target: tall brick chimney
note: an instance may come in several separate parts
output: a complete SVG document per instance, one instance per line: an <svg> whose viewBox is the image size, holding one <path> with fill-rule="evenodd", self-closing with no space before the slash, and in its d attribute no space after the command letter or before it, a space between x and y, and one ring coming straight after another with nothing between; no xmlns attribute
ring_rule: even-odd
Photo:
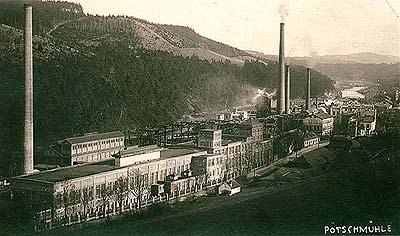
<svg viewBox="0 0 400 236"><path fill-rule="evenodd" d="M32 6L28 4L24 5L25 13L25 29L24 33L25 43L25 99L24 97L25 105L24 133L24 153L23 174L29 174L33 172L33 65L32 42Z"/></svg>
<svg viewBox="0 0 400 236"><path fill-rule="evenodd" d="M310 68L307 68L307 79L306 96L306 109L307 111L311 111L311 100L310 102L311 96L311 72Z"/></svg>
<svg viewBox="0 0 400 236"><path fill-rule="evenodd" d="M289 65L286 65L286 86L285 103L286 113L289 114L290 114L290 69Z"/></svg>
<svg viewBox="0 0 400 236"><path fill-rule="evenodd" d="M284 39L284 28L285 24L283 22L281 23L280 24L280 36L279 55L280 77L280 82L278 92L279 90L278 97L278 105L277 103L279 113L282 114L286 111L285 106L285 58Z"/></svg>

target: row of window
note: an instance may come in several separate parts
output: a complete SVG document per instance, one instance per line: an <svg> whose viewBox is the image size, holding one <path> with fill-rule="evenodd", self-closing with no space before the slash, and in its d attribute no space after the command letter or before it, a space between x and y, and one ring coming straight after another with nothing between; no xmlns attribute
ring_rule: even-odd
<svg viewBox="0 0 400 236"><path fill-rule="evenodd" d="M123 138L119 138L115 139L107 140L92 142L94 143L83 144L73 145L72 148L74 150L82 148L90 147L94 146L98 146L113 143L118 143L123 141Z"/></svg>
<svg viewBox="0 0 400 236"><path fill-rule="evenodd" d="M222 168L215 168L217 169L212 169L214 170L210 171L210 175L211 177L215 176L219 176L219 175L223 174L223 172Z"/></svg>
<svg viewBox="0 0 400 236"><path fill-rule="evenodd" d="M92 162L106 159L107 158L111 158L111 155L117 153L117 151L115 150L111 152L99 152L92 154L81 156L76 157L73 161L82 162Z"/></svg>
<svg viewBox="0 0 400 236"><path fill-rule="evenodd" d="M222 164L223 160L223 157L219 157L215 158L208 160L208 166L212 166Z"/></svg>

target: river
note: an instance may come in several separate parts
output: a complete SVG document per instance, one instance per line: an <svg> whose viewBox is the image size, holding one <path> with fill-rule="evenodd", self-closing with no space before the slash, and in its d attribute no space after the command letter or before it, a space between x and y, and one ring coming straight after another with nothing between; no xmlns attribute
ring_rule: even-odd
<svg viewBox="0 0 400 236"><path fill-rule="evenodd" d="M351 98L355 99L360 98L365 98L365 96L363 94L359 93L359 91L365 89L366 87L361 86L357 86L349 89L342 90L342 97L345 98Z"/></svg>

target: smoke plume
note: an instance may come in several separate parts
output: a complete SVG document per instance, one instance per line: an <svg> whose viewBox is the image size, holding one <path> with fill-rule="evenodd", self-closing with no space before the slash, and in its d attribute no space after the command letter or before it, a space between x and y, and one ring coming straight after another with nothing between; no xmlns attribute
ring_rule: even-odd
<svg viewBox="0 0 400 236"><path fill-rule="evenodd" d="M263 89L257 89L257 93L256 94L251 100L253 103L257 103L258 98L262 97L266 97L271 99L272 97L276 95L276 90L274 89L273 91L269 91L265 88Z"/></svg>
<svg viewBox="0 0 400 236"><path fill-rule="evenodd" d="M278 11L281 17L281 22L285 22L285 18L288 16L289 12L288 5L287 7L286 1L285 3L284 1L280 3L279 6Z"/></svg>

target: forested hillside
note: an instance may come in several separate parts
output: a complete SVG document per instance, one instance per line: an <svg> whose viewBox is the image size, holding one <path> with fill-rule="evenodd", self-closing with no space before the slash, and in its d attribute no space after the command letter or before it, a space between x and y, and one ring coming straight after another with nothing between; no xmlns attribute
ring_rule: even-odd
<svg viewBox="0 0 400 236"><path fill-rule="evenodd" d="M33 8L33 25L35 34L44 35L55 26L60 23L65 21L77 19L84 16L83 10L81 5L64 1L59 1L55 4L54 1L28 0L0 0L0 23L8 25L14 26L21 29L24 25L24 4L27 3L31 4Z"/></svg>
<svg viewBox="0 0 400 236"><path fill-rule="evenodd" d="M246 61L241 67L228 61L211 62L195 56L184 57L165 49L154 50L144 46L146 38L140 37L138 31L138 20L132 17L112 16L105 17L84 15L80 6L64 2L51 2L39 3L35 1L34 12L44 12L34 24L34 119L36 144L47 144L51 138L60 138L85 132L115 130L131 127L151 126L155 124L172 122L186 114L208 110L224 109L243 104L257 88L276 88L278 77L278 65L272 61ZM23 35L20 27L24 16L16 18L11 14L12 10L21 11L22 6L2 8L6 2L1 2L0 13L6 8L8 14L0 14L0 63L0 102L1 144L7 143L7 150L19 150L21 146L23 111ZM198 42L200 36L187 27L168 26L145 23L154 31L160 29L170 36L157 39L175 47L177 42L185 42L181 48L195 45L199 49L203 45ZM304 95L305 79L305 68L299 66L292 69L292 93L295 97ZM208 50L226 56L233 56L247 55L243 51L209 40L204 40L203 46ZM313 70L313 94L323 94L326 90L333 89L333 81ZM74 13L61 9L78 9ZM174 38L174 45L169 41ZM57 23L53 17L57 15Z"/></svg>

